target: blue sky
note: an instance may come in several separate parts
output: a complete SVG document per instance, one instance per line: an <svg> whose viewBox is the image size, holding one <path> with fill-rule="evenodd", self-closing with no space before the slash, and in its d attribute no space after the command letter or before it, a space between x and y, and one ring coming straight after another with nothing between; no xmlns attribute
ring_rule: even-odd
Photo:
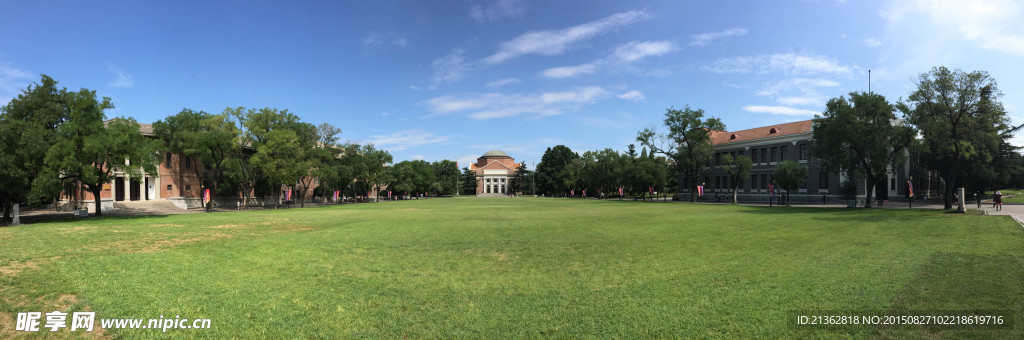
<svg viewBox="0 0 1024 340"><path fill-rule="evenodd" d="M5 103L44 72L71 89L88 88L115 101L109 116L130 116L147 124L187 108L217 113L230 106L287 108L309 123L330 123L343 130L342 139L375 144L392 152L396 159L459 160L462 167L488 150L501 149L532 167L547 147L563 143L578 152L607 148L624 150L641 128L660 125L666 107L692 106L722 119L730 131L811 118L829 98L867 89L870 68L873 90L894 101L910 94L915 76L935 66L990 71L1004 94L1003 101L1015 123L1024 123L1024 7L1015 1L678 1L542 1L508 0L411 1L319 1L315 2L199 1L156 2L140 1L0 1L0 103Z"/></svg>

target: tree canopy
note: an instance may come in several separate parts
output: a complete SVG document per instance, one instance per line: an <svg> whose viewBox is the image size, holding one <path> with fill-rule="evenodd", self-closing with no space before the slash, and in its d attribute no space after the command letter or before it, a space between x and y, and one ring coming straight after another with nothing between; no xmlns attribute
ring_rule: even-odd
<svg viewBox="0 0 1024 340"><path fill-rule="evenodd" d="M811 153L819 158L824 168L845 173L852 178L867 178L865 207L870 207L875 186L886 179L888 174L895 173L906 159L907 148L914 140L916 130L899 117L894 116L894 107L881 95L862 92L850 92L849 98L839 97L830 99L826 105L826 110L814 119Z"/></svg>
<svg viewBox="0 0 1024 340"><path fill-rule="evenodd" d="M696 186L703 171L713 152L711 137L711 131L723 131L727 129L720 119L712 117L704 118L705 112L701 109L693 110L688 105L681 110L671 108L667 109L665 114L664 125L667 131L659 133L652 128L648 128L638 132L636 140L653 152L667 157L678 172L688 178L691 192L696 192ZM691 195L691 201L696 202L696 194Z"/></svg>

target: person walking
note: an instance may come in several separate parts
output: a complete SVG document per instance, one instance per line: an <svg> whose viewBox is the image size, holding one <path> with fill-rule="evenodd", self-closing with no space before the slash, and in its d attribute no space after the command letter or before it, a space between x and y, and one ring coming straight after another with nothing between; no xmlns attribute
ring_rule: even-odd
<svg viewBox="0 0 1024 340"><path fill-rule="evenodd" d="M976 192L976 196L977 208L980 209L981 207L981 202L983 193L982 191L978 191Z"/></svg>
<svg viewBox="0 0 1024 340"><path fill-rule="evenodd" d="M994 196L994 202L997 211L1001 211L1002 203L1002 196L1000 191L996 191L995 195Z"/></svg>

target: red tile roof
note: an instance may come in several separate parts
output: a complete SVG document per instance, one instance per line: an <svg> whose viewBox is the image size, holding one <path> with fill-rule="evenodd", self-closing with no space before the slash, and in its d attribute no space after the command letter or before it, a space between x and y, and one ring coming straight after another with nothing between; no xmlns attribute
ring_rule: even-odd
<svg viewBox="0 0 1024 340"><path fill-rule="evenodd" d="M711 137L713 145L719 145L760 139L765 138L798 134L811 132L813 120L806 120L795 122L772 125L744 130L731 132L723 131L712 131Z"/></svg>

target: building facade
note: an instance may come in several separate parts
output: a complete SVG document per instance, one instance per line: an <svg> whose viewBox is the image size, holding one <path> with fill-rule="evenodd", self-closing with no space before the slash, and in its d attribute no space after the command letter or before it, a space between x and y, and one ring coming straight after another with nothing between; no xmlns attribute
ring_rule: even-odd
<svg viewBox="0 0 1024 340"><path fill-rule="evenodd" d="M847 179L844 174L824 169L819 159L810 152L813 133L813 119L736 131L711 131L713 154L706 167L701 180L705 188L704 200L730 201L733 185L732 178L721 168L723 155L744 155L751 158L753 164L750 175L740 180L737 196L740 201L766 201L770 199L769 185L774 183L774 167L780 162L788 160L794 161L808 168L807 181L797 190L788 194L793 202L834 202L846 200L840 186ZM885 179L876 183L873 199L906 201L908 193L908 180L913 176L915 199L936 195L941 184L935 183L937 178L933 173L912 165L913 154L908 159L903 166L890 170ZM865 199L866 180L861 180L857 182L856 196L860 200ZM689 180L681 176L681 197L690 198ZM776 196L783 191L775 187Z"/></svg>
<svg viewBox="0 0 1024 340"><path fill-rule="evenodd" d="M477 184L476 191L476 196L506 196L512 194L511 185L512 181L518 170L519 164L515 162L513 158L503 151L498 150L494 150L486 153L478 158L477 162L470 165L470 170L475 172Z"/></svg>

